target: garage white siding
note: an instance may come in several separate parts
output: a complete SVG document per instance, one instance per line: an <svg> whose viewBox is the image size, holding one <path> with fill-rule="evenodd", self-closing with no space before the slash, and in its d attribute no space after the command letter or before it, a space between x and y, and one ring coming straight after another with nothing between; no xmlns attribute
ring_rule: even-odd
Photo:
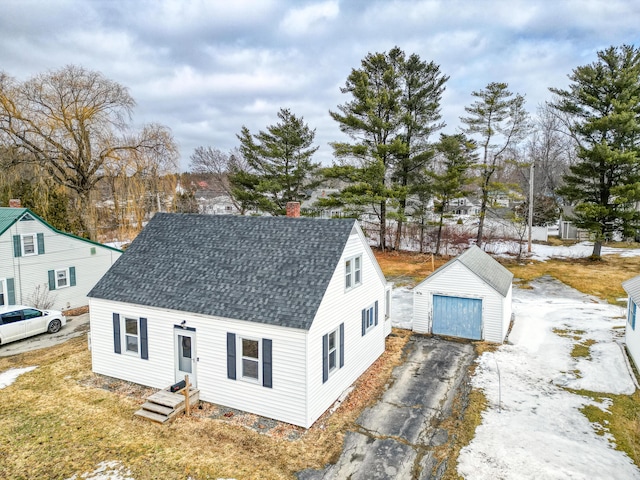
<svg viewBox="0 0 640 480"><path fill-rule="evenodd" d="M431 333L433 309L433 295L439 295L482 299L483 323L483 339L488 341L502 343L504 336L503 325L507 314L504 309L505 298L501 296L498 292L459 262L452 262L433 274L420 284L414 288L414 321L413 330L419 333Z"/></svg>
<svg viewBox="0 0 640 480"><path fill-rule="evenodd" d="M629 353L636 367L640 367L640 280L640 276L636 276L622 283L623 288L628 293L627 316L627 321L625 329L625 342Z"/></svg>
<svg viewBox="0 0 640 480"><path fill-rule="evenodd" d="M308 335L308 399L309 409L307 422L311 425L328 408L334 403L336 398L354 382L385 350L385 291L386 283L360 229L350 236L340 261L333 275ZM322 337L337 328L344 322L344 366L331 373L327 381L323 383L323 372ZM362 285L345 292L345 260L362 254ZM362 310L374 305L378 300L378 325L369 330L362 337Z"/></svg>
<svg viewBox="0 0 640 480"><path fill-rule="evenodd" d="M305 371L306 361L306 331L226 319L203 316L132 305L92 298L90 303L91 315L91 344L93 368L94 372L160 389L175 384L175 361L174 330L184 319L186 327L196 329L196 355L199 360L196 364L197 385L200 390L200 398L205 401L227 406L301 426L307 427ZM227 377L227 333L233 333L238 337L272 340L272 388L240 379L232 380ZM148 346L149 360L124 353L118 354L114 352L112 318L113 312L147 319Z"/></svg>

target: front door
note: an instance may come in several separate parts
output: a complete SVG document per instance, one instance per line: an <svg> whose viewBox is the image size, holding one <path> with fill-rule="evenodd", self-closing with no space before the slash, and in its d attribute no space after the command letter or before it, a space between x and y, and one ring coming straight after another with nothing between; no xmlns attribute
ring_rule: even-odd
<svg viewBox="0 0 640 480"><path fill-rule="evenodd" d="M196 332L191 330L175 329L175 350L176 354L175 367L175 379L176 383L183 380L188 374L190 383L193 387L197 387L196 364L197 360L196 353Z"/></svg>

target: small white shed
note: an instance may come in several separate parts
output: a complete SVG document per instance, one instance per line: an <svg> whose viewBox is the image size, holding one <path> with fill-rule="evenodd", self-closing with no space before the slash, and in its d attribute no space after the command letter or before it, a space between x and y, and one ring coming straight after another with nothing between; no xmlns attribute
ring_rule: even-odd
<svg viewBox="0 0 640 480"><path fill-rule="evenodd" d="M629 353L636 366L640 365L640 325L636 329L637 307L640 303L640 276L637 276L622 283L623 288L627 292L628 296L627 323L625 331L625 342Z"/></svg>
<svg viewBox="0 0 640 480"><path fill-rule="evenodd" d="M511 318L512 284L513 274L477 246L472 246L462 254L446 263L414 288L414 313L413 330L418 333L426 333L502 343L507 334Z"/></svg>

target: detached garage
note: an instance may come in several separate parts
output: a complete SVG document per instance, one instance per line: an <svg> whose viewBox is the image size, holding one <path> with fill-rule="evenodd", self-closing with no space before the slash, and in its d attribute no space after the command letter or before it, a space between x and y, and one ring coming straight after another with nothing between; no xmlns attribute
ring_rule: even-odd
<svg viewBox="0 0 640 480"><path fill-rule="evenodd" d="M446 263L414 288L414 315L413 330L418 333L431 333L440 335L502 343L507 333L511 317L512 284L513 274L477 246L473 246L462 254Z"/></svg>

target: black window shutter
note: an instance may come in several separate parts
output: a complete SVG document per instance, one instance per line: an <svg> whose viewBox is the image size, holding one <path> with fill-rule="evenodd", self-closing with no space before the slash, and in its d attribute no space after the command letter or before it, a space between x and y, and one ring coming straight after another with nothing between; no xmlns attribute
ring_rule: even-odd
<svg viewBox="0 0 640 480"><path fill-rule="evenodd" d="M366 330L367 324L366 326L367 321L366 316L367 314L366 309L363 309L362 312L362 336L364 336L366 332Z"/></svg>
<svg viewBox="0 0 640 480"><path fill-rule="evenodd" d="M15 293L15 289L14 278L8 278L6 279L7 291L7 305L14 305L16 304Z"/></svg>
<svg viewBox="0 0 640 480"><path fill-rule="evenodd" d="M227 375L229 379L236 380L236 337L234 333L227 332Z"/></svg>
<svg viewBox="0 0 640 480"><path fill-rule="evenodd" d="M141 358L144 359L149 359L148 352L148 343L147 322L147 318L141 317L139 320L140 324L140 328Z"/></svg>
<svg viewBox="0 0 640 480"><path fill-rule="evenodd" d="M263 367L263 386L265 387L272 388L272 339L263 339L262 342L263 351L262 355Z"/></svg>
<svg viewBox="0 0 640 480"><path fill-rule="evenodd" d="M374 306L375 313L374 311L375 324L377 327L378 323L378 302L376 299L375 304L375 308Z"/></svg>
<svg viewBox="0 0 640 480"><path fill-rule="evenodd" d="M340 342L339 362L339 366L341 369L344 365L344 323L341 323L339 328Z"/></svg>
<svg viewBox="0 0 640 480"><path fill-rule="evenodd" d="M75 267L71 267L69 268L70 280L70 286L76 286L76 274Z"/></svg>
<svg viewBox="0 0 640 480"><path fill-rule="evenodd" d="M121 351L121 347L120 326L120 315L117 313L113 313L113 322L114 344L114 352L120 355Z"/></svg>
<svg viewBox="0 0 640 480"><path fill-rule="evenodd" d="M44 254L45 252L44 238L44 234L42 233L37 233L37 240L38 254Z"/></svg>
<svg viewBox="0 0 640 480"><path fill-rule="evenodd" d="M56 289L55 278L55 271L53 270L49 270L48 272L48 276L49 290L54 290Z"/></svg>
<svg viewBox="0 0 640 480"><path fill-rule="evenodd" d="M14 250L14 256L16 257L20 257L22 252L21 245L21 239L20 235L15 235L13 236Z"/></svg>
<svg viewBox="0 0 640 480"><path fill-rule="evenodd" d="M323 376L323 383L325 383L328 379L328 334L324 334L322 338L322 360L323 364L322 368Z"/></svg>

